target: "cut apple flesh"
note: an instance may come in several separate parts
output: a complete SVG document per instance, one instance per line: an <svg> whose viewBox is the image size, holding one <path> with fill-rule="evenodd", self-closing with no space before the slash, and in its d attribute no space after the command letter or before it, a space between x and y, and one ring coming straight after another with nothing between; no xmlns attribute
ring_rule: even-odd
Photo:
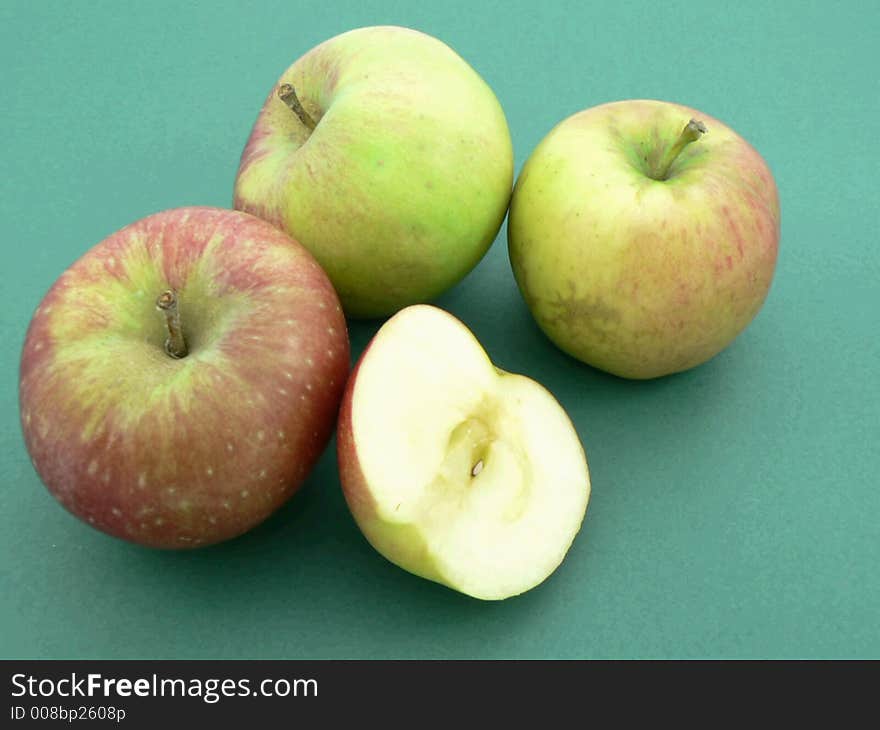
<svg viewBox="0 0 880 730"><path fill-rule="evenodd" d="M591 488L585 454L571 421L553 396L535 381L496 369L476 339L461 322L438 308L421 305L403 310L382 327L360 363L351 395L351 436L362 480L359 487L346 488L355 516L370 542L393 562L410 571L479 598L498 599L524 592L542 581L561 563L583 520ZM348 494L355 488L365 489L369 496Z"/></svg>

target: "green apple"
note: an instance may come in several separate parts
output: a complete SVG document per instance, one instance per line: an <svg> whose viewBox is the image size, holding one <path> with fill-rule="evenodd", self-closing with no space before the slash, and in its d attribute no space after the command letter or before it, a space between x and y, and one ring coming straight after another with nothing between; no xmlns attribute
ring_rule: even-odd
<svg viewBox="0 0 880 730"><path fill-rule="evenodd" d="M470 331L452 315L430 305L415 305L402 310L384 324L363 354L347 386L340 412L337 446L341 481L350 510L366 538L383 556L406 570L480 599L502 599L525 591L544 581L562 561L582 523L591 489L584 449L566 412L548 391L531 379L497 369Z"/></svg>
<svg viewBox="0 0 880 730"><path fill-rule="evenodd" d="M512 199L508 229L509 254L516 281L539 327L565 352L596 367L627 378L650 378L689 369L711 358L729 344L757 314L769 290L776 263L780 230L780 211L776 186L769 168L757 151L723 123L691 108L659 101L633 100L606 104L577 113L557 125L532 153L519 176Z"/></svg>
<svg viewBox="0 0 880 730"><path fill-rule="evenodd" d="M509 202L513 173L512 143L503 111L491 89L467 63L441 41L417 31L398 27L369 27L346 32L313 48L286 70L268 96L243 151L234 191L234 207L266 219L289 233L312 252L329 275L348 314L361 318L388 315L407 305L430 300L452 286L477 264L497 235Z"/></svg>
<svg viewBox="0 0 880 730"><path fill-rule="evenodd" d="M192 548L235 537L261 522L295 492L329 440L349 369L349 346L344 316L331 284L312 256L282 232L249 214L210 208L182 208L152 215L113 234L86 253L57 280L34 313L23 348L20 375L20 409L25 441L37 472L56 499L73 514L106 533L143 545L165 548Z"/></svg>

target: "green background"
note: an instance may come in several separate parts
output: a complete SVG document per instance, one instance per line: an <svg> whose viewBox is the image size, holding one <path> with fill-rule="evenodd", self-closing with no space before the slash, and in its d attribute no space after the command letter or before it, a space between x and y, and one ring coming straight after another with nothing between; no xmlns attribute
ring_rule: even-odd
<svg viewBox="0 0 880 730"><path fill-rule="evenodd" d="M271 3L3 3L0 12L3 297L0 528L0 657L102 657L880 657L880 385L877 144L880 93L874 46L880 21L879 3L551 2L285 2ZM438 302L468 323L499 366L534 377L550 388L569 411L588 450L594 491L586 522L563 566L539 589L502 603L482 603L406 574L375 554L358 532L341 497L332 444L300 493L265 525L229 544L190 553L153 552L96 533L67 514L42 487L25 452L18 424L17 366L29 316L55 278L86 249L129 222L161 209L188 204L228 206L239 154L266 93L284 68L319 41L356 26L406 24L438 36L462 54L494 88L509 118L518 166L555 123L579 109L615 99L650 97L683 102L728 122L764 155L778 180L783 213L781 254L771 295L754 324L725 352L692 372L651 382L627 382L593 370L561 354L538 332L515 286L507 259L504 228L483 263ZM353 355L360 352L381 323L352 323Z"/></svg>

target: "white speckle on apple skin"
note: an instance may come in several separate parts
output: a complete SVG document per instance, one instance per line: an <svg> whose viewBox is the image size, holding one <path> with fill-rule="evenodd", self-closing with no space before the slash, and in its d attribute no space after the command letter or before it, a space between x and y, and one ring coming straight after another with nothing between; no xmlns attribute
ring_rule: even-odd
<svg viewBox="0 0 880 730"><path fill-rule="evenodd" d="M214 525L218 522L217 521L216 517L212 516L209 516L208 518L208 522L213 525Z"/></svg>
<svg viewBox="0 0 880 730"><path fill-rule="evenodd" d="M234 449L234 447L232 443L228 441L226 445L227 451L232 452Z"/></svg>
<svg viewBox="0 0 880 730"><path fill-rule="evenodd" d="M279 388L278 391L279 394L283 396L286 396L287 394L287 390L283 388Z"/></svg>
<svg viewBox="0 0 880 730"><path fill-rule="evenodd" d="M285 438L285 434L283 430L279 430L277 433L279 438L283 440Z"/></svg>
<svg viewBox="0 0 880 730"><path fill-rule="evenodd" d="M249 495L249 491L247 490L242 490L240 494L241 498L244 499L248 498Z"/></svg>
<svg viewBox="0 0 880 730"><path fill-rule="evenodd" d="M140 489L144 489L146 485L146 474L143 472L139 474L138 479L137 485Z"/></svg>
<svg viewBox="0 0 880 730"><path fill-rule="evenodd" d="M102 481L104 484L108 484L110 480L110 475L109 471L105 471L105 472L102 477Z"/></svg>
<svg viewBox="0 0 880 730"><path fill-rule="evenodd" d="M222 506L227 510L231 510L231 505L229 501L225 499L222 503Z"/></svg>
<svg viewBox="0 0 880 730"><path fill-rule="evenodd" d="M313 388L312 384L311 383L307 383L306 386L305 385L307 391L311 391Z"/></svg>
<svg viewBox="0 0 880 730"><path fill-rule="evenodd" d="M158 526L162 526L164 523L164 519L160 517L154 520L154 525Z"/></svg>
<svg viewBox="0 0 880 730"><path fill-rule="evenodd" d="M122 514L121 510L115 507L111 509L112 514L117 517L121 517L123 515Z"/></svg>
<svg viewBox="0 0 880 730"><path fill-rule="evenodd" d="M209 467L206 468L206 475L209 477L213 476L214 470L213 472L213 468L209 466Z"/></svg>
<svg viewBox="0 0 880 730"><path fill-rule="evenodd" d="M267 473L265 469L261 469L263 470L260 470L259 475L258 475L260 479L265 479ZM242 496L246 496L244 492Z"/></svg>
<svg viewBox="0 0 880 730"><path fill-rule="evenodd" d="M172 495L176 493L176 488L174 487L167 487L166 489L166 493L170 495Z"/></svg>
<svg viewBox="0 0 880 730"><path fill-rule="evenodd" d="M264 431L260 430L261 431L257 431L256 435L257 439L261 441L263 440L265 436Z"/></svg>
<svg viewBox="0 0 880 730"><path fill-rule="evenodd" d="M42 342L37 341L34 345L33 348L36 352L37 351L41 350L43 345Z"/></svg>
<svg viewBox="0 0 880 730"><path fill-rule="evenodd" d="M288 380L292 380L293 378L293 376L291 372L287 371L286 373L285 371L285 376ZM309 360L306 361L309 362Z"/></svg>
<svg viewBox="0 0 880 730"><path fill-rule="evenodd" d="M87 469L87 473L92 477L97 471L98 467L98 463L96 460L92 460L89 464Z"/></svg>

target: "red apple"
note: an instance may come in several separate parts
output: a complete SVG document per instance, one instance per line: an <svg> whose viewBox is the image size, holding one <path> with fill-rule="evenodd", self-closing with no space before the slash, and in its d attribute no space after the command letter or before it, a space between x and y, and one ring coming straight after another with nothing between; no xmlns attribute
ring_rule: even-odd
<svg viewBox="0 0 880 730"><path fill-rule="evenodd" d="M211 208L181 208L152 215L117 232L87 252L56 281L35 312L23 348L20 377L20 408L26 445L36 469L51 493L73 514L106 533L143 545L165 548L194 548L235 537L263 521L295 492L329 440L349 368L349 343L340 304L326 275L306 249L269 224L247 214Z"/></svg>

